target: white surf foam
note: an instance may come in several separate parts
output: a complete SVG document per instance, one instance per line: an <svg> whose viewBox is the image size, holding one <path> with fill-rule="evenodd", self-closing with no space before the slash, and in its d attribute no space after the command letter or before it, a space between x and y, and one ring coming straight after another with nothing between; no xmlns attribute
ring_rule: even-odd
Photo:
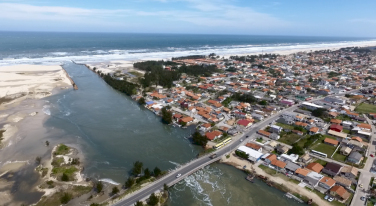
<svg viewBox="0 0 376 206"><path fill-rule="evenodd" d="M120 185L120 183L114 181L114 180L108 178L104 178L99 180L99 181L105 182L115 185Z"/></svg>
<svg viewBox="0 0 376 206"><path fill-rule="evenodd" d="M45 114L50 116L51 115L50 106L48 105L44 105L42 110Z"/></svg>

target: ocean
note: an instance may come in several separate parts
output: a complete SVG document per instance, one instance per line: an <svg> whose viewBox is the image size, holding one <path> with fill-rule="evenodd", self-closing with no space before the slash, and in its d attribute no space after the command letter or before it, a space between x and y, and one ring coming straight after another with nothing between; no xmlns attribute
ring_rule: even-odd
<svg viewBox="0 0 376 206"><path fill-rule="evenodd" d="M71 62L97 62L115 60L133 60L157 58L165 58L195 54L234 54L252 52L322 47L324 45L334 46L347 45L354 42L373 42L374 40L365 38L258 36L198 35L146 34L70 33L0 32L0 66L20 64L61 64L78 86L79 90L68 90L46 98L39 103L44 105L42 112L48 117L42 128L37 127L29 131L23 131L28 138L17 137L16 141L5 150L0 157L0 162L26 160L33 161L34 156L43 154L43 159L48 159L51 151L44 146L43 141L48 140L53 145L63 143L78 147L84 155L84 176L122 185L129 175L133 162L142 161L146 167L153 168L157 166L163 170L169 170L195 158L202 148L193 145L187 140L194 128L183 129L162 124L160 118L136 103L127 96L109 87L102 79L82 65L78 65ZM264 206L278 205L283 206L300 204L284 197L282 193L257 181L253 184L246 181L244 173L228 165L213 164L193 174L170 189L169 206L190 205L214 206L236 205ZM43 194L30 192L37 182L38 176L34 171L33 164L26 171L20 172L11 178L20 186L13 194L17 200L29 204L34 203ZM31 120L20 124L32 124ZM23 106L28 107L27 101Z"/></svg>
<svg viewBox="0 0 376 206"><path fill-rule="evenodd" d="M230 54L239 54L257 52L267 52L285 50L314 48L334 46L345 46L351 43L358 42L373 42L376 46L376 39L368 38L338 37L311 37L289 36L223 35L203 35L169 34L134 34L112 33L64 33L42 32L0 32L0 66L4 65L23 64L61 64L66 61L73 61L82 63L91 62L100 62L114 60L160 59L198 54L204 54L215 53L219 55Z"/></svg>

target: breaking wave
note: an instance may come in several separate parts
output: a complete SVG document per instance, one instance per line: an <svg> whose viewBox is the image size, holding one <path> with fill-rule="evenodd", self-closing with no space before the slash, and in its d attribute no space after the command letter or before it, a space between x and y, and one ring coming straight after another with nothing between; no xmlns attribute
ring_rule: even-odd
<svg viewBox="0 0 376 206"><path fill-rule="evenodd" d="M45 114L50 116L51 115L50 106L48 105L44 105L42 109L42 110Z"/></svg>
<svg viewBox="0 0 376 206"><path fill-rule="evenodd" d="M114 181L114 180L108 178L105 178L98 180L104 182L109 183L115 185L120 185L120 183Z"/></svg>

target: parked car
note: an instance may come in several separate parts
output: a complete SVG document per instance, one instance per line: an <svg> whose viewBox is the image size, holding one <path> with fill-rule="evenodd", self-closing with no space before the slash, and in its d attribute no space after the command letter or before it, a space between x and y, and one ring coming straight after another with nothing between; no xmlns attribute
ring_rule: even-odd
<svg viewBox="0 0 376 206"><path fill-rule="evenodd" d="M362 188L363 188L363 184L359 184L359 187Z"/></svg>
<svg viewBox="0 0 376 206"><path fill-rule="evenodd" d="M178 178L182 175L180 173L176 175L176 178Z"/></svg>
<svg viewBox="0 0 376 206"><path fill-rule="evenodd" d="M246 138L250 137L248 136L247 134Z"/></svg>
<svg viewBox="0 0 376 206"><path fill-rule="evenodd" d="M329 200L327 199L331 196L327 195L323 198L326 200Z"/></svg>
<svg viewBox="0 0 376 206"><path fill-rule="evenodd" d="M328 200L330 202L331 202L335 199L333 197L329 197Z"/></svg>
<svg viewBox="0 0 376 206"><path fill-rule="evenodd" d="M372 154L369 155L372 157L374 157L374 155Z"/></svg>
<svg viewBox="0 0 376 206"><path fill-rule="evenodd" d="M244 139L240 139L240 142L244 141L242 140Z"/></svg>
<svg viewBox="0 0 376 206"><path fill-rule="evenodd" d="M366 198L363 196L360 198L362 201L365 201Z"/></svg>

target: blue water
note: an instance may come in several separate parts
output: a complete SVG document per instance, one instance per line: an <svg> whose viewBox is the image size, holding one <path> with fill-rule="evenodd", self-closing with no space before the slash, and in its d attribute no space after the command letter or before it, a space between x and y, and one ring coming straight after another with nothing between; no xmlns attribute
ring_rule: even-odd
<svg viewBox="0 0 376 206"><path fill-rule="evenodd" d="M211 35L157 34L134 34L112 33L62 33L40 32L0 32L0 66L3 65L25 63L60 63L71 60L82 62L94 62L112 60L130 60L158 58L165 58L195 54L208 54L213 52L217 54L238 54L264 51L264 52L289 49L322 47L328 45L339 45L344 46L350 42L371 41L371 38L333 37L310 37L288 36L260 36L238 35Z"/></svg>

